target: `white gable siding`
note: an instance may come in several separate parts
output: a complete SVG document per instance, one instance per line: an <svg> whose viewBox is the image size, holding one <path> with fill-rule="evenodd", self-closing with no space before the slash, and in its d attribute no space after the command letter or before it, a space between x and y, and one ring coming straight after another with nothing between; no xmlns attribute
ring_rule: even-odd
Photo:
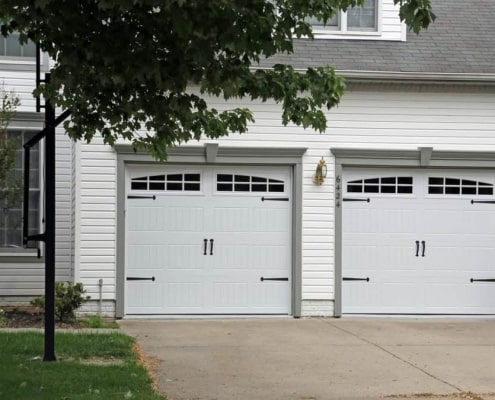
<svg viewBox="0 0 495 400"><path fill-rule="evenodd" d="M332 315L334 294L334 161L330 151L331 147L348 147L382 149L416 149L420 146L432 146L436 150L472 150L495 151L495 94L492 88L443 87L435 89L427 86L387 86L383 85L351 85L339 107L328 114L329 127L324 135L290 125L286 127L281 126L280 110L277 105L267 104L212 100L209 105L219 108L250 107L255 114L256 124L250 127L249 133L212 141L231 146L308 147L304 158L303 189L302 310L304 315ZM115 154L111 148L98 144L84 145L80 154L80 224L79 258L80 278L92 295L96 295L98 278L104 278L104 299L115 299L115 221L116 199ZM316 165L322 156L326 159L328 166L328 178L322 186L313 184L312 179Z"/></svg>

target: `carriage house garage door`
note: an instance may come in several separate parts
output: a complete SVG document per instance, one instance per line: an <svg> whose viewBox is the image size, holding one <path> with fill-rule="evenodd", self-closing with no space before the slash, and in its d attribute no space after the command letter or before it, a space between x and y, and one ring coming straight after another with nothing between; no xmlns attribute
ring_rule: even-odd
<svg viewBox="0 0 495 400"><path fill-rule="evenodd" d="M291 181L290 168L272 167L148 167L130 168L128 182L126 216L126 281L125 314L287 314L291 313Z"/></svg>
<svg viewBox="0 0 495 400"><path fill-rule="evenodd" d="M343 184L342 248L342 313L438 314L495 314L495 211L494 172L467 170L350 169L345 169Z"/></svg>

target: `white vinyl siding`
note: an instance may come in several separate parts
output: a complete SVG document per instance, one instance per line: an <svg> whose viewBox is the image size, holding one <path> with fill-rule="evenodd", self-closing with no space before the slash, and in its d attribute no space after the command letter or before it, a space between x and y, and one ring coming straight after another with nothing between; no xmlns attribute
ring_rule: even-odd
<svg viewBox="0 0 495 400"><path fill-rule="evenodd" d="M320 134L291 125L285 127L281 126L280 107L271 103L225 102L213 99L210 105L219 109L250 106L254 113L257 122L249 128L249 133L212 141L224 146L255 147L309 147L304 157L303 187L302 304L303 315L332 315L334 294L334 160L329 148L343 147L417 150L418 146L430 146L437 150L495 151L495 97L491 88L433 88L428 86L360 85L351 84L338 108L328 113L328 128L326 133ZM104 278L104 299L115 299L115 212L116 208L115 183L115 154L113 150L100 144L81 144L80 193L80 219L79 264L81 280L92 294L96 293L98 278ZM323 156L327 162L328 175L323 185L316 185L312 182L316 166ZM190 142L197 147L197 142Z"/></svg>

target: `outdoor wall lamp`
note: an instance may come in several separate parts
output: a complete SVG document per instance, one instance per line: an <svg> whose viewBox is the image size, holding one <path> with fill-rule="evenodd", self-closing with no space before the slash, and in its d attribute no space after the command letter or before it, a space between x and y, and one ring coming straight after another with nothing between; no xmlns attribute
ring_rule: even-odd
<svg viewBox="0 0 495 400"><path fill-rule="evenodd" d="M324 183L324 179L326 178L327 174L327 166L325 161L322 156L322 158L319 162L316 168L315 174L313 179L314 183L320 185Z"/></svg>

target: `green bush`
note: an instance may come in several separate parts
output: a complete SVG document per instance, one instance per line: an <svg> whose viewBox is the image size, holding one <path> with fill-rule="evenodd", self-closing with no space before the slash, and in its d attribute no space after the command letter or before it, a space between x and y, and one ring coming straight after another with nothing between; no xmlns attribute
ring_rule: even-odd
<svg viewBox="0 0 495 400"><path fill-rule="evenodd" d="M70 282L64 283L60 282L56 282L55 287L55 316L58 321L67 322L75 320L75 312L79 307L91 298L88 296L84 296L85 291L83 287L82 283L71 284ZM45 309L45 296L40 296L35 298L31 301L31 305Z"/></svg>

